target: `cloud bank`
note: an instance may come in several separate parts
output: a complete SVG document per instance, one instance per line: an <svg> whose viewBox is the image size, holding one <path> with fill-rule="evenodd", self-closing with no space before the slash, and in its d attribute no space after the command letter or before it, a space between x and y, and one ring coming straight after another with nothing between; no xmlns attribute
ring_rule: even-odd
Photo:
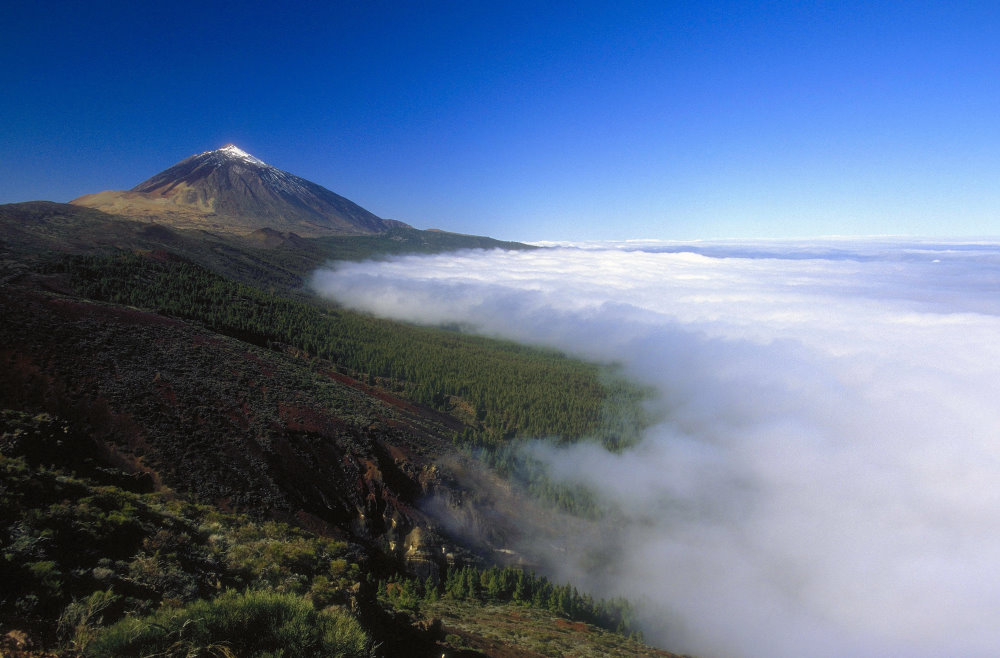
<svg viewBox="0 0 1000 658"><path fill-rule="evenodd" d="M740 243L629 243L520 252L469 252L352 264L315 273L314 286L344 304L388 317L426 323L461 322L483 333L556 347L583 358L622 363L628 376L655 388L658 422L635 448L616 456L593 445L536 449L560 478L585 483L625 512L605 534L613 538L615 558L603 571L584 567L588 546L572 546L565 573L604 595L622 594L644 602L648 638L665 647L704 656L870 656L995 655L1000 651L1000 351L1000 243L837 241Z"/></svg>

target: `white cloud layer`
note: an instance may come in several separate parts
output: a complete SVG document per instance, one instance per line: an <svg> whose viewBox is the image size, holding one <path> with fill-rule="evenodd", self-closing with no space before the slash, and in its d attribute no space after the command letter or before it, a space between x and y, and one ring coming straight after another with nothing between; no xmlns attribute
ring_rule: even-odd
<svg viewBox="0 0 1000 658"><path fill-rule="evenodd" d="M590 444L561 449L539 448L562 479L582 481L626 511L623 525L607 530L620 540L612 572L566 572L607 594L646 600L649 637L668 648L708 656L984 656L1000 654L1000 308L1000 245L839 241L596 245L525 252L474 252L343 265L316 273L315 287L348 306L395 318L426 323L461 322L489 334L558 347L582 358L621 362L629 376L655 387L660 421L633 450L614 456Z"/></svg>

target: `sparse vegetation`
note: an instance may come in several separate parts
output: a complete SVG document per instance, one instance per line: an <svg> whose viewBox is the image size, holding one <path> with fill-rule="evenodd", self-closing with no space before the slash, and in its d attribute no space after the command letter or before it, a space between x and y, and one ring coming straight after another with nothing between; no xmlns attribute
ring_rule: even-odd
<svg viewBox="0 0 1000 658"><path fill-rule="evenodd" d="M65 644L93 655L137 655L138 651L171 653L171 646L229 647L238 655L265 655L245 651L251 628L265 635L260 647L299 647L284 655L363 655L368 639L346 613L326 610L332 605L345 605L357 596L356 586L363 581L362 570L355 561L359 549L277 522L260 522L153 494L136 494L74 478L58 470L30 467L23 458L0 457L0 542L5 547L0 557L0 619L58 619L55 631ZM309 653L311 647L330 647L344 641L344 653ZM106 632L99 628L128 614L130 618Z"/></svg>
<svg viewBox="0 0 1000 658"><path fill-rule="evenodd" d="M520 655L524 656L537 655L558 658L565 656L577 656L581 658L607 658L613 656L632 658L646 657L678 658L673 654L647 646L625 635L608 631L582 622L573 622L540 608L504 603L442 600L423 604L420 611L423 616L440 619L445 642L454 649L465 649L498 656Z"/></svg>

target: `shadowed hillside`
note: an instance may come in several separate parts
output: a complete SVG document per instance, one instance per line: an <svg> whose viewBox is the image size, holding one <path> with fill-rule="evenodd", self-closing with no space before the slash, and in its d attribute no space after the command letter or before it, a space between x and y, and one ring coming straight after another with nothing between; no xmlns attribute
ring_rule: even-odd
<svg viewBox="0 0 1000 658"><path fill-rule="evenodd" d="M554 510L566 492L535 501L525 491L545 480L503 480L486 463L514 477L518 436L601 436L603 405L642 398L610 391L602 367L574 362L561 355L438 329L410 327L347 312L311 298L300 286L312 268L333 258L497 245L489 239L393 227L383 236L310 239L267 230L242 238L140 223L73 206L38 202L0 207L4 233L0 293L0 401L5 485L4 544L14 547L0 564L11 586L0 599L0 622L39 647L54 647L65 655L135 655L126 638L147 637L144 651L200 650L258 655L208 622L197 631L184 619L212 619L238 608L306 620L309 628L343 627L340 639L365 655L548 655L558 646L587 655L657 655L615 632L631 634L629 606L608 606L527 574L536 596L491 584L494 564L513 567L511 579L534 560L509 549L535 522L557 542L573 525ZM162 635L110 625L127 613ZM513 618L526 630L513 645L499 638ZM65 497L94 502L57 509L52 506ZM250 590L274 593L272 598L250 597Z"/></svg>

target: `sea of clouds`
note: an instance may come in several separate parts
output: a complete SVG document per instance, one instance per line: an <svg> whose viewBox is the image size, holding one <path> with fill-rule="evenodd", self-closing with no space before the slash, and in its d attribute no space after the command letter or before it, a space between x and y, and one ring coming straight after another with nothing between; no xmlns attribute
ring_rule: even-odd
<svg viewBox="0 0 1000 658"><path fill-rule="evenodd" d="M474 251L341 265L315 273L316 289L350 307L392 318L425 323L461 323L479 332L559 348L577 357L622 365L627 376L656 390L649 409L657 420L638 445L616 456L589 442L566 448L535 446L535 453L551 463L555 477L584 483L623 511L606 530L614 539L616 557L599 570L587 561L588 543L572 544L561 572L606 596L622 594L642 603L647 638L671 650L706 656L983 656L1000 654L1000 329L1000 243L863 240L582 244L527 251Z"/></svg>

